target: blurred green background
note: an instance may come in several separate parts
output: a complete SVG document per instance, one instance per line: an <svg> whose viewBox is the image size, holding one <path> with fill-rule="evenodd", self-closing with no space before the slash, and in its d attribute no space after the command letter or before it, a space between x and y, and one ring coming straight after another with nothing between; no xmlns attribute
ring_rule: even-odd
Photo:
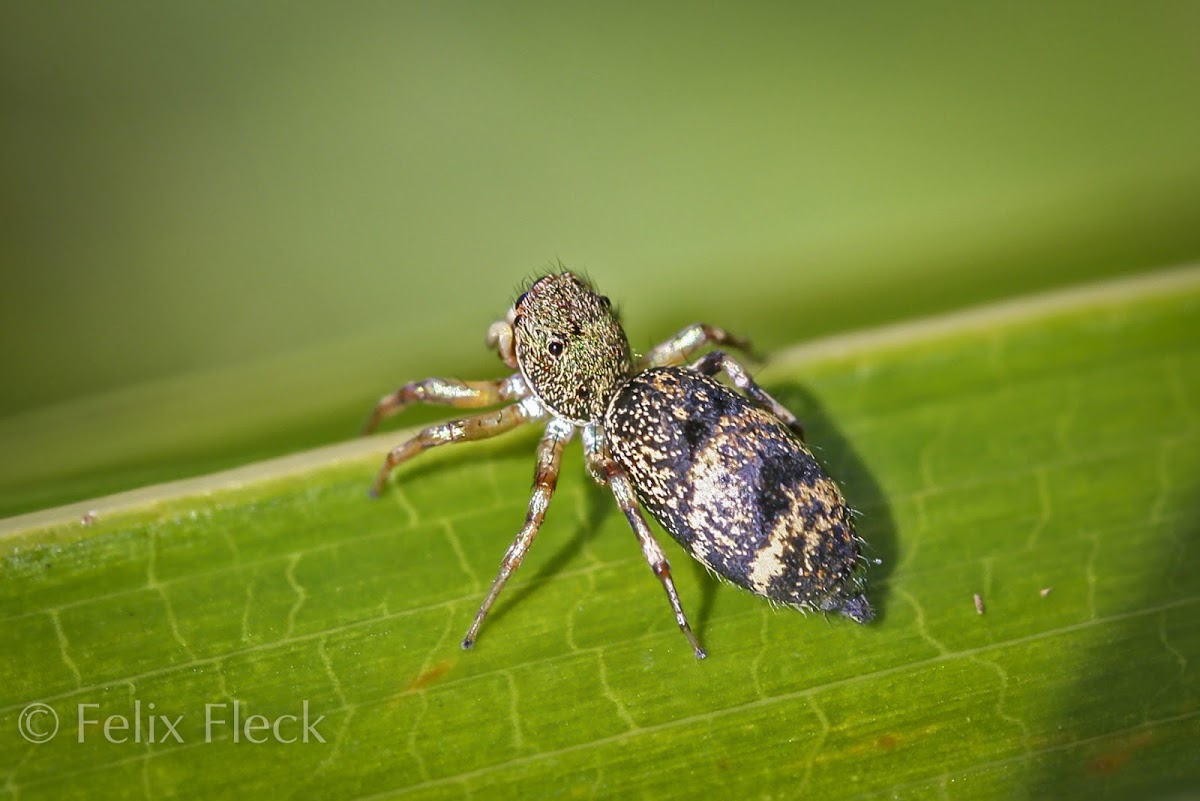
<svg viewBox="0 0 1200 801"><path fill-rule="evenodd" d="M749 333L767 350L818 335L1195 259L1200 253L1200 3L909 4L257 3L44 3L0 6L0 262L3 266L0 437L0 516L230 465L352 436L379 394L406 379L440 373L483 378L503 371L481 344L488 322L502 314L521 280L557 262L589 273L622 307L634 346L642 349L690 321L705 320ZM407 415L398 426L439 415L436 411Z"/></svg>

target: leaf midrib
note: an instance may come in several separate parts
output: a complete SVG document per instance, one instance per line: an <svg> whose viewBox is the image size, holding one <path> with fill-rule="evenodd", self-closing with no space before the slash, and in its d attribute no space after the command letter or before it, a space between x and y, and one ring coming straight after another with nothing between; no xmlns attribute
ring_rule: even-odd
<svg viewBox="0 0 1200 801"><path fill-rule="evenodd" d="M1163 295L1200 284L1200 265L1186 265L1162 271L1112 280L1018 298L926 318L921 318L833 336L788 348L774 355L759 375L767 383L773 375L799 365L814 366L846 357L854 352L899 350L946 335L979 331L1041 317L1123 304L1135 299ZM32 530L78 521L91 510L103 508L105 515L123 514L167 501L225 490L237 490L256 484L306 473L316 468L355 463L381 457L397 440L416 431L412 429L384 432L198 477L172 481L20 515L0 520L0 539Z"/></svg>

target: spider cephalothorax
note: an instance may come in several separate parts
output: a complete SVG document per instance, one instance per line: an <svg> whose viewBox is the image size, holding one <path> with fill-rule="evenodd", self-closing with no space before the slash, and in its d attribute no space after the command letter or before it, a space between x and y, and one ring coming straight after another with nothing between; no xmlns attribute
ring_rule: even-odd
<svg viewBox="0 0 1200 801"><path fill-rule="evenodd" d="M552 413L578 423L595 422L603 416L607 402L616 388L633 371L628 341L607 297L595 293L579 277L567 272L541 277L513 306L513 339L517 363L531 390Z"/></svg>

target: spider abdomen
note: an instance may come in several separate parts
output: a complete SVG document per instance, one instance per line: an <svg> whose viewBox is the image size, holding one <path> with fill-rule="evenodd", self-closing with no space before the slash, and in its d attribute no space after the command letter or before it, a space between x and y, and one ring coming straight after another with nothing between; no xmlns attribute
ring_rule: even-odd
<svg viewBox="0 0 1200 801"><path fill-rule="evenodd" d="M729 581L773 601L791 606L840 612L862 623L874 615L861 590L859 541L839 487L826 475L803 443L779 418L712 378L685 368L659 367L634 375L614 394L603 421L611 457L629 474L640 502L692 556Z"/></svg>

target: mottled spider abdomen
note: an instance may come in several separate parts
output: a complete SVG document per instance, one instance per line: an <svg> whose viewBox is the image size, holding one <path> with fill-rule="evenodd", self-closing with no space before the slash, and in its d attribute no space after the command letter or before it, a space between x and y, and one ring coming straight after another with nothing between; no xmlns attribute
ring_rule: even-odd
<svg viewBox="0 0 1200 801"><path fill-rule="evenodd" d="M859 541L839 488L822 470L809 450L779 418L755 405L751 400L701 373L679 367L659 367L634 375L615 393L604 418L607 443L614 460L630 475L640 502L690 554L730 582L777 602L797 607L840 612L860 623L874 617L856 570L860 564Z"/></svg>

